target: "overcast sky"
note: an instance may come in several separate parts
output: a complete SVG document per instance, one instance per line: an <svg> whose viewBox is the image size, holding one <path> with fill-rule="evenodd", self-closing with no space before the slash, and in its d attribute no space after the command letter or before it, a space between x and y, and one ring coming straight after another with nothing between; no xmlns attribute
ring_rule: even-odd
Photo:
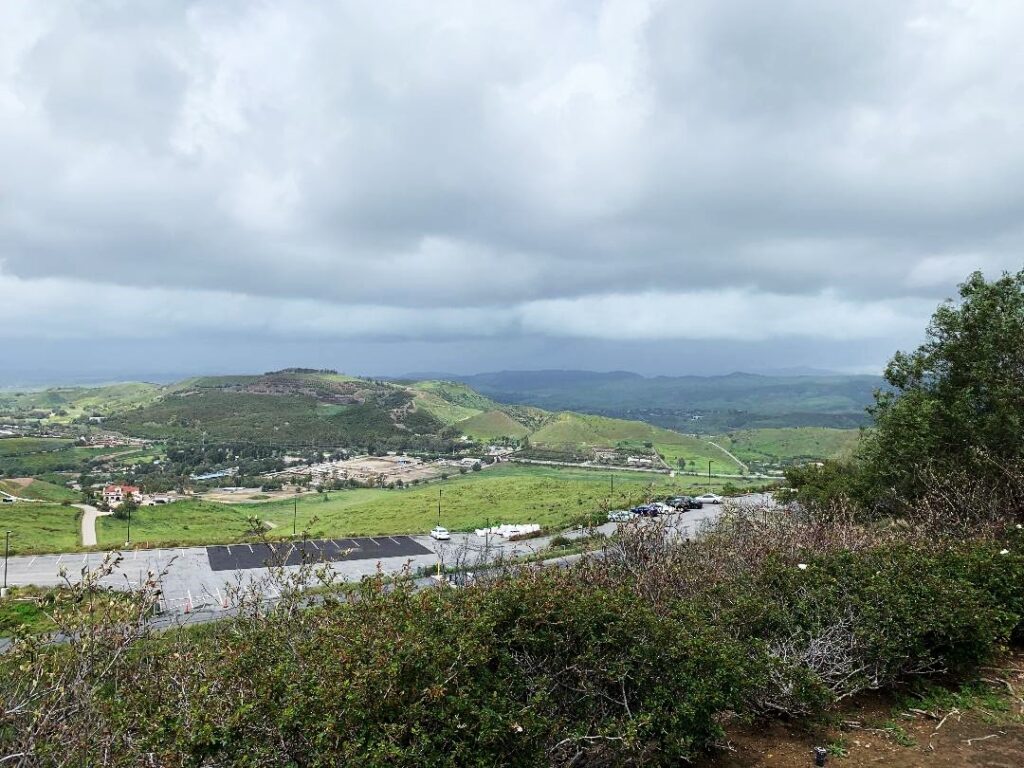
<svg viewBox="0 0 1024 768"><path fill-rule="evenodd" d="M1018 1L635 0L598 2L390 2L3 0L0 4L0 343L0 378L147 375L266 369L286 365L330 366L358 374L566 367L676 373L808 367L878 371L894 349L917 343L931 312L969 272L1022 268L1024 230L1024 5Z"/></svg>

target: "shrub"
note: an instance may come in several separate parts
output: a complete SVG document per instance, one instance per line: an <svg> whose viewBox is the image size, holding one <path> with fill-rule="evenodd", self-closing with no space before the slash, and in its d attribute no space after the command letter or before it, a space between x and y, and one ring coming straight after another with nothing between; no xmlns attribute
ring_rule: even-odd
<svg viewBox="0 0 1024 768"><path fill-rule="evenodd" d="M67 643L50 648L19 640L0 660L0 756L26 751L38 765L212 765L397 766L674 765L691 760L719 738L726 718L770 713L815 714L857 691L892 686L921 673L970 670L990 658L1022 623L1024 600L1024 534L1014 530L1008 538L942 545L908 539L862 539L837 524L823 529L807 523L745 529L741 519L690 545L673 545L655 525L629 527L597 558L568 569L515 571L466 589L415 590L411 584L366 580L351 600L323 594L312 608L297 589L311 573L269 572L283 599L269 606L257 591L238 593L239 616L210 626L149 637L144 622L157 588L107 606L108 617L92 616L87 590L98 589L102 572L54 614Z"/></svg>

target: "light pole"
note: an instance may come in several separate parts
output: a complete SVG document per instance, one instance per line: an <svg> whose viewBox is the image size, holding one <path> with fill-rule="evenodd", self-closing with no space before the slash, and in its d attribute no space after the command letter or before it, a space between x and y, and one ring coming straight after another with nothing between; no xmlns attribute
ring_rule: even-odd
<svg viewBox="0 0 1024 768"><path fill-rule="evenodd" d="M441 502L442 490L443 489L439 488L438 499L438 527L441 523Z"/></svg>
<svg viewBox="0 0 1024 768"><path fill-rule="evenodd" d="M293 496L293 539L297 534L297 498Z"/></svg>
<svg viewBox="0 0 1024 768"><path fill-rule="evenodd" d="M7 585L9 547L10 538L12 531L7 530L5 536L4 568L3 586L4 592L6 595Z"/></svg>
<svg viewBox="0 0 1024 768"><path fill-rule="evenodd" d="M130 544L130 532L131 516L132 508L131 504L127 504L127 533L126 544Z"/></svg>
<svg viewBox="0 0 1024 768"><path fill-rule="evenodd" d="M709 491L711 487L712 475L712 462L713 461L709 460L708 479L708 485Z"/></svg>

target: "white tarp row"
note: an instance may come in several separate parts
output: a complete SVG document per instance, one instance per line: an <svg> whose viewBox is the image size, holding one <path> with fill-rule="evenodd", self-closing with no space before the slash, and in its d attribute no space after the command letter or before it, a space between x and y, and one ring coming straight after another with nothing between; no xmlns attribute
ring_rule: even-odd
<svg viewBox="0 0 1024 768"><path fill-rule="evenodd" d="M488 528L478 529L475 532L478 537L485 537L491 535L495 535L505 537L525 535L535 533L539 531L541 526L537 524L524 524L520 525L508 524L504 524Z"/></svg>

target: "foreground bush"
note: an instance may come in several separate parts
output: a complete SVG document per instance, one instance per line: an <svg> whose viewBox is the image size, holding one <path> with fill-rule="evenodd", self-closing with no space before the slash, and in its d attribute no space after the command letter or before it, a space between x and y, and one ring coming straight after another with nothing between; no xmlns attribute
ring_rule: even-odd
<svg viewBox="0 0 1024 768"><path fill-rule="evenodd" d="M12 765L353 766L410 766L677 765L715 744L728 717L813 713L863 689L891 687L915 675L970 669L991 657L1021 624L1024 607L1024 562L1016 540L937 547L899 542L801 552L783 547L712 574L700 564L729 560L721 542L710 536L705 544L659 546L636 572L624 549L566 572L530 572L466 590L385 590L379 582L367 581L357 599L305 608L293 593L272 609L248 603L239 619L205 628L139 639L141 623L110 622L54 649L20 643L3 661L5 673L0 679L0 754Z"/></svg>

